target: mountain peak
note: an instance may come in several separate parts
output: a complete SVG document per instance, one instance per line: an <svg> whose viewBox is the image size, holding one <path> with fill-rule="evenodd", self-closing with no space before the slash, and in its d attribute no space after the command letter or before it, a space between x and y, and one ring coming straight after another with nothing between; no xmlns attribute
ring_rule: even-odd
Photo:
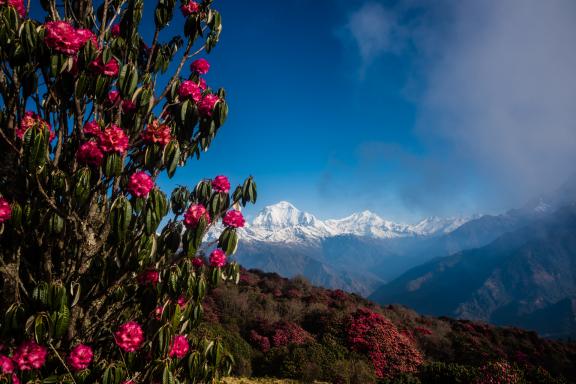
<svg viewBox="0 0 576 384"><path fill-rule="evenodd" d="M267 206L259 213L253 221L252 226L259 227L270 230L275 230L297 226L316 226L317 219L313 215L299 210L292 204L286 201L281 201L273 205Z"/></svg>

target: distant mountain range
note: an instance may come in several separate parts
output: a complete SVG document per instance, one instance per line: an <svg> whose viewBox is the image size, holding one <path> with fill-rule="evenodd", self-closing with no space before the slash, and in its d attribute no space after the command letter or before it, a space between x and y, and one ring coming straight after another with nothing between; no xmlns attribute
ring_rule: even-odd
<svg viewBox="0 0 576 384"><path fill-rule="evenodd" d="M321 220L309 213L300 211L289 202L284 201L264 208L241 232L237 257L240 263L248 268L256 268L268 272L275 272L288 277L303 275L315 284L330 288L337 288L367 296L389 279L396 277L407 269L431 258L429 254L423 254L420 249L429 241L446 235L479 216L447 218L431 217L414 224L401 224L386 220L369 211L356 213L342 219Z"/></svg>

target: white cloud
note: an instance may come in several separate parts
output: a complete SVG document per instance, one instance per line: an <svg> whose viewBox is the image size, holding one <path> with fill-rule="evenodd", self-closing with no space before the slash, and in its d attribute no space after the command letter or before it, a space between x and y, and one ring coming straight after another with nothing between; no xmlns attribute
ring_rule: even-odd
<svg viewBox="0 0 576 384"><path fill-rule="evenodd" d="M350 15L345 29L348 32L354 43L362 60L361 72L364 72L369 65L378 57L384 53L397 51L398 47L397 43L401 30L395 15L380 4L375 2L369 2L364 4L357 10Z"/></svg>

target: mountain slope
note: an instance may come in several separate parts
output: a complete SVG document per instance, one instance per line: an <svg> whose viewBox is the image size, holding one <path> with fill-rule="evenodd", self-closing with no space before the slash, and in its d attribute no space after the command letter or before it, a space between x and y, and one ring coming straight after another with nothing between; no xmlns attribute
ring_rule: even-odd
<svg viewBox="0 0 576 384"><path fill-rule="evenodd" d="M482 320L502 324L531 324L533 329L552 335L572 335L569 321L564 329L547 329L545 324L529 320L538 318L536 311L544 313L563 300L576 296L576 209L572 206L561 209L552 215L505 234L486 246L456 253L412 269L397 279L378 289L370 298L382 303L402 303L424 313Z"/></svg>

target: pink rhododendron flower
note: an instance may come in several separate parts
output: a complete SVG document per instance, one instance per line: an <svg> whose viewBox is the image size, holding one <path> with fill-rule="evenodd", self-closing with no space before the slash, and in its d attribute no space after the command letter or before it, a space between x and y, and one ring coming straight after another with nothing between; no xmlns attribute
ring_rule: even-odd
<svg viewBox="0 0 576 384"><path fill-rule="evenodd" d="M4 5L6 6L13 7L23 19L26 15L26 8L24 4L24 0L0 0L0 6Z"/></svg>
<svg viewBox="0 0 576 384"><path fill-rule="evenodd" d="M0 197L0 224L10 219L11 218L11 214L12 212L11 207L8 201L2 197Z"/></svg>
<svg viewBox="0 0 576 384"><path fill-rule="evenodd" d="M135 173L131 175L128 183L128 190L133 196L140 197L146 197L149 193L154 187L154 182L152 178L146 173L142 171Z"/></svg>
<svg viewBox="0 0 576 384"><path fill-rule="evenodd" d="M14 365L13 361L9 357L2 355L0 355L0 368L4 374L9 374L13 372L14 370Z"/></svg>
<svg viewBox="0 0 576 384"><path fill-rule="evenodd" d="M118 102L120 101L120 94L118 90L113 90L108 93L107 98L108 103L114 105Z"/></svg>
<svg viewBox="0 0 576 384"><path fill-rule="evenodd" d="M204 259L201 257L195 257L192 259L192 263L194 267L198 267L198 268L203 266L204 264Z"/></svg>
<svg viewBox="0 0 576 384"><path fill-rule="evenodd" d="M226 255L224 251L220 249L216 249L210 254L209 259L210 265L213 267L223 267L226 263Z"/></svg>
<svg viewBox="0 0 576 384"><path fill-rule="evenodd" d="M76 154L78 162L82 164L98 167L101 165L104 155L97 143L94 141L88 141L80 146Z"/></svg>
<svg viewBox="0 0 576 384"><path fill-rule="evenodd" d="M185 357L189 350L189 344L186 336L182 335L175 335L174 339L169 352L169 356L172 357L182 358Z"/></svg>
<svg viewBox="0 0 576 384"><path fill-rule="evenodd" d="M156 119L149 124L148 124L146 129L141 134L142 139L148 144L152 144L156 143L164 146L170 142L172 138L170 125L162 124Z"/></svg>
<svg viewBox="0 0 576 384"><path fill-rule="evenodd" d="M245 220L241 212L237 210L231 210L227 212L222 221L224 225L229 227L238 228L244 227L245 223Z"/></svg>
<svg viewBox="0 0 576 384"><path fill-rule="evenodd" d="M201 58L196 60L191 64L191 70L200 74L205 74L209 72L210 66L209 62L205 59Z"/></svg>
<svg viewBox="0 0 576 384"><path fill-rule="evenodd" d="M163 312L164 312L164 306L160 305L162 306L158 306L154 309L153 314L154 318L159 321L161 320Z"/></svg>
<svg viewBox="0 0 576 384"><path fill-rule="evenodd" d="M201 90L203 90L203 91L207 89L207 84L205 79L201 78L200 77L198 85Z"/></svg>
<svg viewBox="0 0 576 384"><path fill-rule="evenodd" d="M206 94L198 104L198 109L201 115L207 117L213 116L212 115L212 113L216 104L216 103L220 101L220 98L215 94Z"/></svg>
<svg viewBox="0 0 576 384"><path fill-rule="evenodd" d="M129 143L129 139L123 130L114 124L110 124L104 131L99 134L98 139L98 143L101 150L106 153L115 152L120 154L124 154L128 147Z"/></svg>
<svg viewBox="0 0 576 384"><path fill-rule="evenodd" d="M49 123L44 120L37 114L28 110L24 115L16 132L17 138L23 139L25 134L27 130L34 127L44 129L50 131L50 140L54 139L55 135Z"/></svg>
<svg viewBox="0 0 576 384"><path fill-rule="evenodd" d="M121 32L120 25L118 24L114 24L111 28L111 32L112 36L117 37L119 36Z"/></svg>
<svg viewBox="0 0 576 384"><path fill-rule="evenodd" d="M211 221L209 214L206 209L202 204L192 204L184 214L184 223L187 228L196 228L201 218L204 217L208 225Z"/></svg>
<svg viewBox="0 0 576 384"><path fill-rule="evenodd" d="M90 30L84 29L77 30L67 22L63 21L51 21L44 24L45 28L45 44L50 48L60 53L68 55L75 55L82 46L89 40L95 41L95 36Z"/></svg>
<svg viewBox="0 0 576 384"><path fill-rule="evenodd" d="M138 323L134 321L130 321L120 326L118 330L114 333L115 339L116 344L123 350L127 352L134 352L139 349L142 345L144 341L144 335L143 331L141 327Z"/></svg>
<svg viewBox="0 0 576 384"><path fill-rule="evenodd" d="M24 342L15 350L13 354L12 359L18 366L19 370L25 370L40 369L44 365L46 358L47 353L47 349L43 346L38 345L33 340L29 340Z"/></svg>
<svg viewBox="0 0 576 384"><path fill-rule="evenodd" d="M121 104L122 111L126 114L133 114L136 110L136 105L132 100L128 99L124 99Z"/></svg>
<svg viewBox="0 0 576 384"><path fill-rule="evenodd" d="M85 369L89 366L92 361L93 357L93 352L91 347L83 344L79 344L73 348L68 357L67 362L70 367L73 371L79 371Z"/></svg>
<svg viewBox="0 0 576 384"><path fill-rule="evenodd" d="M83 41L82 46L89 41L95 46L93 47L99 48L98 40L96 36L91 30L87 29L80 29L76 30L76 33L82 41Z"/></svg>
<svg viewBox="0 0 576 384"><path fill-rule="evenodd" d="M222 175L220 175L215 177L211 184L213 189L218 192L228 193L230 189L230 183L227 177Z"/></svg>
<svg viewBox="0 0 576 384"><path fill-rule="evenodd" d="M182 14L186 17L198 12L199 10L199 5L196 1L191 1L186 4L184 4L180 7Z"/></svg>
<svg viewBox="0 0 576 384"><path fill-rule="evenodd" d="M88 68L93 72L97 74L101 74L110 77L117 77L119 70L119 64L117 60L113 56L105 65L103 62L102 56L98 56L98 57L89 63Z"/></svg>
<svg viewBox="0 0 576 384"><path fill-rule="evenodd" d="M177 303L180 308L180 309L184 309L186 306L188 301L185 296L181 295L177 300Z"/></svg>
<svg viewBox="0 0 576 384"><path fill-rule="evenodd" d="M92 120L94 121L87 122L84 124L83 131L85 135L97 136L101 133L101 129L99 125L96 121Z"/></svg>
<svg viewBox="0 0 576 384"><path fill-rule="evenodd" d="M12 373L12 384L19 384L21 383L16 373Z"/></svg>
<svg viewBox="0 0 576 384"><path fill-rule="evenodd" d="M179 85L178 92L179 96L184 99L191 99L196 102L200 101L202 97L202 93L200 87L194 82L189 80L185 80Z"/></svg>
<svg viewBox="0 0 576 384"><path fill-rule="evenodd" d="M147 284L151 284L155 286L158 283L159 279L159 272L155 270L151 269L141 273L137 276L137 280L139 284L143 285Z"/></svg>

